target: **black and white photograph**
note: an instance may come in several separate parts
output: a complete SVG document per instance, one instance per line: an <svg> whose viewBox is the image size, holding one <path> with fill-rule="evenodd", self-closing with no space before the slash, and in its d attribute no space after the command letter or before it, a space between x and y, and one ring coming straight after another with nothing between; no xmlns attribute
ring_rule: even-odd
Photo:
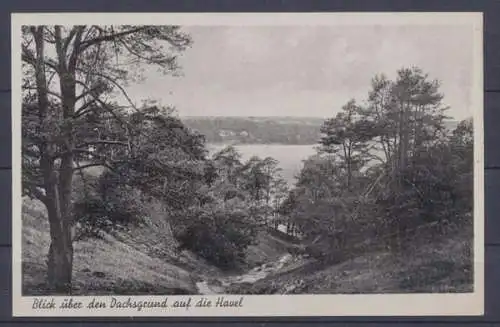
<svg viewBox="0 0 500 327"><path fill-rule="evenodd" d="M187 316L442 315L483 314L484 241L482 16L478 13L180 14L23 14L12 15L13 91L13 314L23 316Z"/></svg>

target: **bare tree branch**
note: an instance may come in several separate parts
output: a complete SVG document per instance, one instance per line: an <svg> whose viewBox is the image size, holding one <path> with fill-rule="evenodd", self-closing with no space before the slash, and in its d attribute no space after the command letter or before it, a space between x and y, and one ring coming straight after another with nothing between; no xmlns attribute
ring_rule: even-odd
<svg viewBox="0 0 500 327"><path fill-rule="evenodd" d="M59 99L63 98L62 97L60 94L47 89L47 94L57 97ZM23 86L22 88L25 90L37 90L38 88L34 86Z"/></svg>
<svg viewBox="0 0 500 327"><path fill-rule="evenodd" d="M74 118L78 118L90 112L95 110L95 108L91 107L91 106L97 102L97 100L95 99L91 99L93 100L88 101L75 111ZM89 108L90 107L90 109L86 109Z"/></svg>
<svg viewBox="0 0 500 327"><path fill-rule="evenodd" d="M85 29L85 26L79 26L77 31L75 35L73 49L69 59L68 66L70 71L73 72L75 71L77 63L77 60L79 56L82 51L81 46L81 40L83 33Z"/></svg>
<svg viewBox="0 0 500 327"><path fill-rule="evenodd" d="M69 33L69 34L65 40L65 41L62 48L65 54L66 54L69 46L71 42L77 33L78 31L82 26L74 26Z"/></svg>
<svg viewBox="0 0 500 327"><path fill-rule="evenodd" d="M175 56L169 57L162 56L158 58L151 56L148 57L141 54L131 48L125 41L120 39L119 42L126 48L128 52L136 57L145 61L150 64L167 65L173 65L176 59L176 57Z"/></svg>
<svg viewBox="0 0 500 327"><path fill-rule="evenodd" d="M24 45L22 45L22 61L26 62L34 67L36 67L36 59L33 53ZM46 66L52 69L57 72L59 72L59 70L56 63L49 60L45 60L44 63Z"/></svg>
<svg viewBox="0 0 500 327"><path fill-rule="evenodd" d="M128 144L124 142L120 141L96 140L94 141L89 141L82 143L77 146L77 148L79 148L91 145L105 144L116 145L128 146Z"/></svg>
<svg viewBox="0 0 500 327"><path fill-rule="evenodd" d="M139 27L124 31L116 33L113 33L105 35L88 40L81 43L81 51L84 51L91 46L99 43L107 41L111 41L115 39L142 31L147 29L147 26L143 26Z"/></svg>
<svg viewBox="0 0 500 327"><path fill-rule="evenodd" d="M117 80L107 75L101 73L95 72L90 72L93 74L109 81L120 90L120 91L127 101L131 107L137 111L138 110L136 106L129 96L125 89L120 84ZM88 73L87 71L80 69L79 70L84 73ZM83 84L82 82L78 82L79 84Z"/></svg>
<svg viewBox="0 0 500 327"><path fill-rule="evenodd" d="M93 163L82 165L77 165L77 167L73 167L74 171L80 171L88 168L95 167L103 167L113 170L113 169L111 166L104 162L100 162L98 163Z"/></svg>

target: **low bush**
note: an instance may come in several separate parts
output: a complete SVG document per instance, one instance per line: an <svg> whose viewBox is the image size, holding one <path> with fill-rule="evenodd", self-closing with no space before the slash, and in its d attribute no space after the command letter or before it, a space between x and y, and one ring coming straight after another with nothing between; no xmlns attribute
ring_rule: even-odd
<svg viewBox="0 0 500 327"><path fill-rule="evenodd" d="M85 178L85 184L79 184L80 190L77 190L78 197L74 201L74 213L76 222L79 226L76 237L78 239L89 237L98 237L101 232L110 232L131 225L135 225L146 222L146 214L147 200L142 197L139 191L129 186L117 183L112 172L104 172L100 176L96 177Z"/></svg>
<svg viewBox="0 0 500 327"><path fill-rule="evenodd" d="M245 249L252 244L257 234L257 225L251 222L251 218L245 210L228 210L209 205L198 208L193 208L178 214L174 228L174 233L180 244L180 249L187 249L196 253L211 263L222 269L228 269L235 268L245 260Z"/></svg>

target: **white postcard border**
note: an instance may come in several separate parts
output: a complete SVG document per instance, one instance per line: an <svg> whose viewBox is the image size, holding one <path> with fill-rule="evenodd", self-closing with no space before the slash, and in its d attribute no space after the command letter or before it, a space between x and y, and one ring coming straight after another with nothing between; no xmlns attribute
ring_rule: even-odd
<svg viewBox="0 0 500 327"><path fill-rule="evenodd" d="M484 313L484 153L483 126L483 13L260 13L256 14L244 13L223 14L219 13L21 13L13 13L12 18L12 193L13 200L12 247L12 304L14 316L90 317L159 316L383 316L396 315L401 316L480 315ZM471 106L474 110L474 248L474 292L461 294L381 294L359 295L245 295L242 300L243 306L238 308L202 307L181 308L131 309L87 309L86 305L93 299L110 303L112 296L75 296L71 298L83 303L84 309L35 310L31 307L35 298L60 301L67 297L23 297L21 290L21 243L22 238L21 161L21 56L20 33L22 25L65 25L88 24L118 24L219 25L257 26L262 25L448 25L465 24L474 29L474 77ZM240 295L180 295L174 296L131 296L132 301L156 300L161 301L191 300L193 305L202 298L209 299L215 303L220 296L230 300L240 300ZM127 300L130 296L115 296L120 300Z"/></svg>

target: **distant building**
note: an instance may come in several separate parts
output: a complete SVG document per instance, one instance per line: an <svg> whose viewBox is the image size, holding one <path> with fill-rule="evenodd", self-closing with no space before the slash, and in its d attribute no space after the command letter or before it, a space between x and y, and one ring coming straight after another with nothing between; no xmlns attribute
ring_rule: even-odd
<svg viewBox="0 0 500 327"><path fill-rule="evenodd" d="M220 130L219 132L219 136L222 137L227 137L234 136L234 132L229 130Z"/></svg>
<svg viewBox="0 0 500 327"><path fill-rule="evenodd" d="M282 232L283 233L287 233L287 229L286 225L282 224L279 224L278 227L278 231Z"/></svg>

